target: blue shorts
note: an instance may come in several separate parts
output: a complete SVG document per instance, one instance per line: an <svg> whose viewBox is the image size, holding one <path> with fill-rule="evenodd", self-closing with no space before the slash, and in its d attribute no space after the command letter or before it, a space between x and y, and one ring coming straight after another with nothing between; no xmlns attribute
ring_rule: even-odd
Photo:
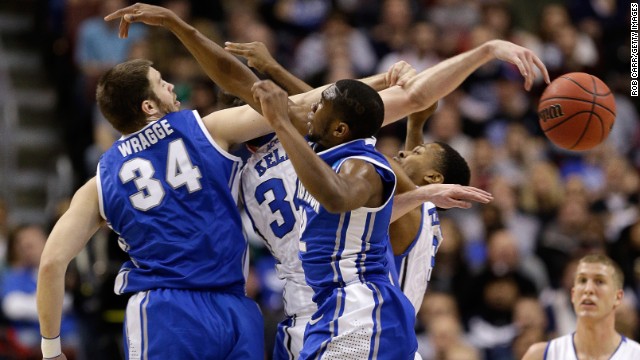
<svg viewBox="0 0 640 360"><path fill-rule="evenodd" d="M134 294L128 302L124 327L125 358L129 360L180 359L247 359L264 360L264 337L262 316L256 303L245 296L228 293L171 289L158 289Z"/></svg>
<svg viewBox="0 0 640 360"><path fill-rule="evenodd" d="M334 289L332 294L319 306L318 310L311 318L305 331L303 348L299 359L378 359L413 360L417 349L417 342L414 329L415 317L413 306L399 288L386 281L384 282L370 282L350 284L344 287Z"/></svg>

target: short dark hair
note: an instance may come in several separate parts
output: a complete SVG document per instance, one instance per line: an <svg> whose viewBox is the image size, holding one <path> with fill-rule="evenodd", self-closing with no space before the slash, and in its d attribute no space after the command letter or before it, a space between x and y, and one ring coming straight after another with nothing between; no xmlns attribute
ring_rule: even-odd
<svg viewBox="0 0 640 360"><path fill-rule="evenodd" d="M438 171L443 175L444 179L443 184L456 184L468 186L470 182L470 169L465 159L461 156L459 152L454 149L449 145L443 142L436 141L435 143L439 145L443 150L439 155L437 162Z"/></svg>
<svg viewBox="0 0 640 360"><path fill-rule="evenodd" d="M384 119L384 104L379 94L371 87L357 80L346 79L337 81L335 84L337 91L336 97L331 99L333 108L336 112L340 120L348 124L353 139L364 138L374 136L380 128Z"/></svg>
<svg viewBox="0 0 640 360"><path fill-rule="evenodd" d="M149 70L152 65L152 61L141 59L134 59L115 66L102 75L97 85L96 98L99 107L102 113L115 129L124 134L133 133L146 125L146 115L142 110L141 105L143 101L150 99L159 102L157 96L153 93L148 77Z"/></svg>

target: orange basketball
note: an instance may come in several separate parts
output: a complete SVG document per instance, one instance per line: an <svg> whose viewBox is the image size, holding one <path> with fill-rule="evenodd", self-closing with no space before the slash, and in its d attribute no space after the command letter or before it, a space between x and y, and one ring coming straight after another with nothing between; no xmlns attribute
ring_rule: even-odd
<svg viewBox="0 0 640 360"><path fill-rule="evenodd" d="M607 85L598 78L590 74L579 72L575 72L562 75L550 83L541 96L538 107L539 123L547 138L556 145L562 148L570 150L586 150L594 147L606 139L615 121L616 109L614 97Z"/></svg>

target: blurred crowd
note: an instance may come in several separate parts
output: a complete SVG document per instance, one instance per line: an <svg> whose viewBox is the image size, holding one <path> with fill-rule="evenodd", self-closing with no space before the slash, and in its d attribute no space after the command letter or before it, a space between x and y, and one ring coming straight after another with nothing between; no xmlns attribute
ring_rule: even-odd
<svg viewBox="0 0 640 360"><path fill-rule="evenodd" d="M536 106L545 84L539 83L528 93L518 70L501 62L489 63L474 73L458 90L440 101L439 108L424 128L424 140L447 142L464 156L472 169L472 185L492 192L494 202L467 210L451 210L440 213L445 240L439 250L429 288L418 317L419 351L424 359L506 360L520 359L530 344L574 331L576 319L569 298L577 258L592 252L605 252L621 265L625 276L625 299L618 311L617 329L624 335L639 341L640 281L640 103L629 95L630 41L628 0L519 1L515 0L168 0L147 2L168 7L217 43L261 41L284 67L313 86L384 72L396 61L405 60L419 71L493 38L505 39L532 49L545 63L553 79L562 74L577 71L591 73L606 82L616 96L617 118L608 140L587 152L571 152L552 146L539 129ZM99 156L118 136L95 107L95 83L107 68L130 58L150 58L166 80L174 84L183 108L193 108L204 114L232 105L233 98L213 85L182 45L164 29L132 25L128 40L118 39L118 22L104 23L103 16L130 3L124 0L45 0L39 19L43 53L58 94L58 116L77 186L94 174ZM77 359L114 359L120 355L121 327L126 299L113 295L113 279L125 255L117 246L117 237L106 229L99 232L69 270L63 344ZM0 359L40 358L35 295L35 272L51 224L8 224L10 211L0 199L0 264L1 272ZM259 239L250 235L251 263L247 292L259 302L264 314L269 354L277 321L282 320L282 283L275 274L274 261ZM402 147L405 134L404 121L381 130L377 145L383 153L394 154ZM61 214L51 214L51 223Z"/></svg>

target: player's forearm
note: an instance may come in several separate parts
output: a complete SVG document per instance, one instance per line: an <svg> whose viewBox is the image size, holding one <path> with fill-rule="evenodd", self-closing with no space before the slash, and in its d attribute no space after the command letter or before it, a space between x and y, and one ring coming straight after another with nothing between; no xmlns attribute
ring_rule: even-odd
<svg viewBox="0 0 640 360"><path fill-rule="evenodd" d="M300 94L307 92L313 89L313 88L302 80L292 74L279 64L275 62L264 68L264 71L270 78L284 89L286 90L289 95L293 95Z"/></svg>
<svg viewBox="0 0 640 360"><path fill-rule="evenodd" d="M40 266L38 274L37 289L37 294L36 296L41 335L47 338L54 338L60 335L60 329L63 305L64 297L64 282L66 269L68 264L58 261L47 260L43 256L43 261Z"/></svg>
<svg viewBox="0 0 640 360"><path fill-rule="evenodd" d="M491 51L491 41L487 43L443 61L436 65L420 73L408 81L404 87L407 92L412 104L416 107L414 111L426 108L447 95L457 88L468 76L480 67L494 58Z"/></svg>
<svg viewBox="0 0 640 360"><path fill-rule="evenodd" d="M422 144L424 140L423 135L423 131L424 121L420 121L414 117L420 116L415 113L410 115L407 123L407 132L405 140L405 144L404 149L407 151L411 151L417 146Z"/></svg>
<svg viewBox="0 0 640 360"><path fill-rule="evenodd" d="M380 73L382 74L376 74L359 80L362 82L368 85L377 91L380 91L387 88L388 86L385 80L385 73Z"/></svg>
<svg viewBox="0 0 640 360"><path fill-rule="evenodd" d="M417 189L411 191L400 194L395 195L393 201L392 213L391 218L391 223L398 219L405 215L423 203L428 200L422 191L420 191L420 188L415 188Z"/></svg>
<svg viewBox="0 0 640 360"><path fill-rule="evenodd" d="M209 77L226 91L241 98L244 102L259 110L259 105L254 100L251 93L251 87L258 79L256 75L247 67L217 44L211 40L207 38L197 30L176 16L173 16L165 22L164 26L174 33L177 37L198 62Z"/></svg>

